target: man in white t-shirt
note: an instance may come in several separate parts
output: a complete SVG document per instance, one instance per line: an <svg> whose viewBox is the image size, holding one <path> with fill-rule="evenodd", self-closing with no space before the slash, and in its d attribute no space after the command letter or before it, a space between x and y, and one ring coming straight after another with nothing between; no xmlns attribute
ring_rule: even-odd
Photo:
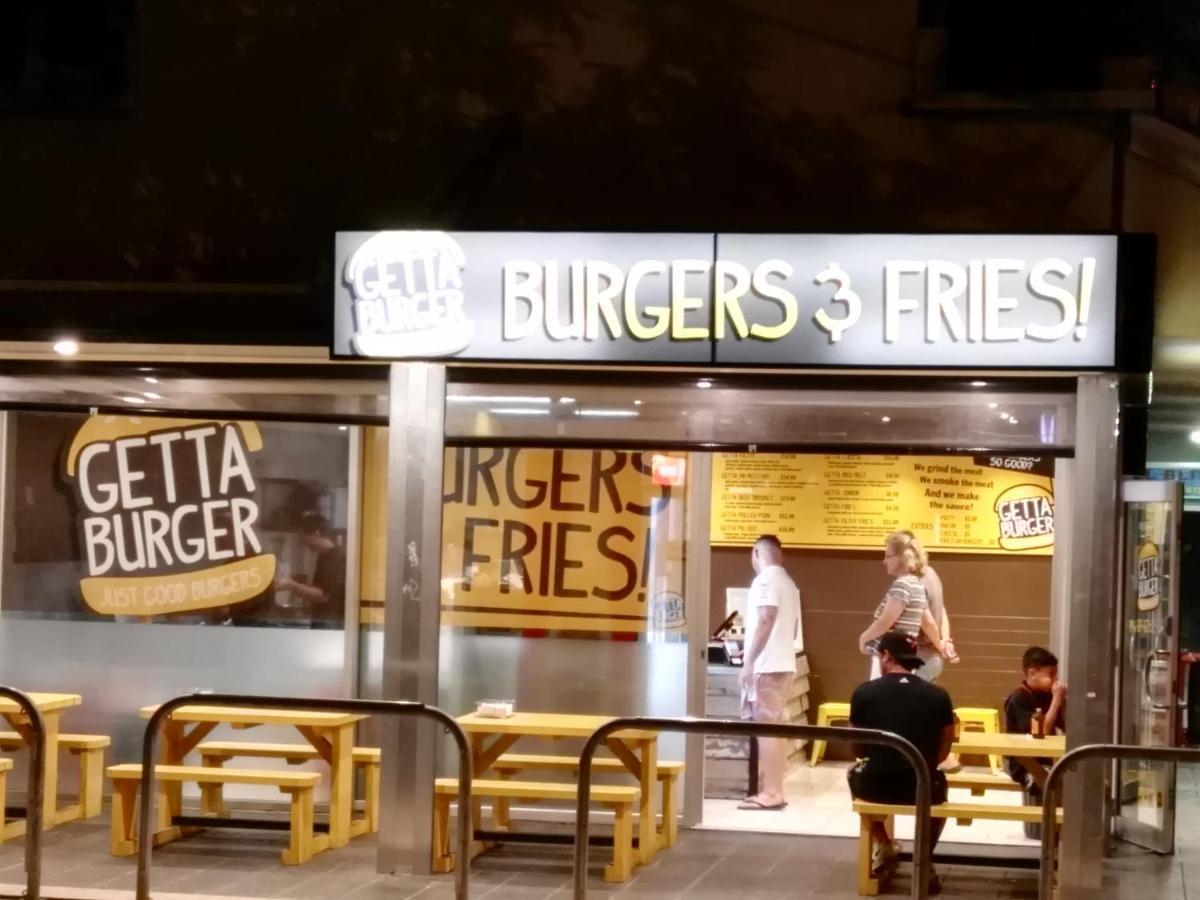
<svg viewBox="0 0 1200 900"><path fill-rule="evenodd" d="M753 546L751 560L756 575L749 590L746 604L745 645L740 683L743 695L743 713L758 722L779 723L786 721L786 706L795 674L795 641L799 633L800 592L782 565L783 553L779 540L773 535L762 535ZM786 806L783 790L786 744L784 738L758 738L759 756L762 775L759 793L739 805L739 809L780 810Z"/></svg>

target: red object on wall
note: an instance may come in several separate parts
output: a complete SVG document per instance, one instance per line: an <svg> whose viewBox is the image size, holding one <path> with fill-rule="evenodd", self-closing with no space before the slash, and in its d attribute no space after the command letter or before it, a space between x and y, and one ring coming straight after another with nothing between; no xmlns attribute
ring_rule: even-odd
<svg viewBox="0 0 1200 900"><path fill-rule="evenodd" d="M651 457L652 479L656 485L663 486L675 487L684 485L686 478L686 457L676 457L660 454L655 454Z"/></svg>

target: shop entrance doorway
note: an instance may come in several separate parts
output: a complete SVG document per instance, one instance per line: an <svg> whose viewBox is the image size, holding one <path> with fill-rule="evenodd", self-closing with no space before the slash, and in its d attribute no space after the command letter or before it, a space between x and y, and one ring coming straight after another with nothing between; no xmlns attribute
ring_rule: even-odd
<svg viewBox="0 0 1200 900"><path fill-rule="evenodd" d="M1001 710L1005 694L1021 682L1020 655L1030 644L1057 645L1069 578L1055 567L1051 536L1068 511L1054 505L1054 477L1071 467L1076 415L1074 379L797 378L631 375L622 378L478 381L475 372L452 373L446 399L438 700L447 709L466 712L481 698L505 697L527 710L596 714L737 715L723 689L720 653L710 657L711 638L752 578L748 548L759 533L777 533L803 597L803 648L792 713L815 723L821 704L843 702L869 669L856 641L888 585L880 560L883 540L892 529L909 528L921 535L947 585L947 601L963 660L943 677L958 706ZM818 766L809 766L810 748L793 747L788 786L796 798L783 813L739 811L734 797L749 775L749 751L744 742L663 736L659 757L686 761L680 808L685 826L857 835L845 785L846 753L830 748ZM1021 825L998 830L990 823L945 840L1025 844ZM966 765L991 772L990 759L965 759ZM1020 792L1004 791L999 800L1020 803Z"/></svg>

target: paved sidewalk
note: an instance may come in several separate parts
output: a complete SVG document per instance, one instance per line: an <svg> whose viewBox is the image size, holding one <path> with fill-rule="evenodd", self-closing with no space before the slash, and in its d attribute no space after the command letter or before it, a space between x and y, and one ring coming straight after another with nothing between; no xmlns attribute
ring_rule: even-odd
<svg viewBox="0 0 1200 900"><path fill-rule="evenodd" d="M855 841L841 838L815 838L706 831L684 832L678 845L621 885L608 885L598 878L605 851L595 849L588 896L605 899L618 894L639 900L686 897L690 900L770 900L799 897L855 898ZM454 885L450 877L379 876L374 871L374 842L357 840L345 848L324 853L303 867L283 867L278 863L279 835L223 830L199 835L155 851L152 883L156 900L167 900L167 892L212 897L387 900L452 898ZM109 900L133 896L134 862L109 856L105 824L85 823L49 832L44 862L47 899ZM571 848L507 844L480 856L473 865L471 897L493 900L534 900L570 897ZM946 898L1036 897L1034 872L950 867L942 869ZM0 847L0 883L17 885L22 877L21 844ZM889 893L904 897L909 887L908 866L902 866ZM91 889L88 894L52 889Z"/></svg>
<svg viewBox="0 0 1200 900"><path fill-rule="evenodd" d="M636 869L633 879L622 885L606 885L599 877L605 850L593 849L589 896L605 900L617 895L635 900L782 900L805 896L849 900L856 897L855 839L686 830L675 848L661 854L652 865ZM220 829L190 837L155 851L152 886L156 900L172 900L172 894L219 898L269 898L383 900L448 900L453 897L452 877L379 876L375 872L375 842L359 838L344 848L319 854L311 863L296 868L279 865L282 834ZM1148 900L1188 900L1200 900L1200 772L1182 770L1179 781L1178 854L1163 858L1127 847L1105 864L1102 898ZM89 822L69 824L47 833L43 867L46 900L115 900L133 897L134 863L109 855L107 815ZM471 900L567 900L570 896L571 848L507 844L481 856L473 863ZM1036 898L1036 871L940 865L947 900L974 898ZM23 840L0 846L0 884L17 888L23 881ZM909 866L903 865L887 896L904 897L909 890ZM19 896L21 891L0 889L0 896Z"/></svg>

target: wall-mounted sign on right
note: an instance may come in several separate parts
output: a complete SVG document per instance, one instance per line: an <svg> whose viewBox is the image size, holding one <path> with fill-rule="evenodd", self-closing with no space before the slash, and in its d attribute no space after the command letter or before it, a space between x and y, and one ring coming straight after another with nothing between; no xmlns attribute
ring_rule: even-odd
<svg viewBox="0 0 1200 900"><path fill-rule="evenodd" d="M1053 459L1000 457L778 454L717 454L713 466L711 541L716 546L748 546L762 533L773 533L788 547L820 549L880 549L887 534L903 527L914 531L930 551L950 552L1051 555L1054 541Z"/></svg>

